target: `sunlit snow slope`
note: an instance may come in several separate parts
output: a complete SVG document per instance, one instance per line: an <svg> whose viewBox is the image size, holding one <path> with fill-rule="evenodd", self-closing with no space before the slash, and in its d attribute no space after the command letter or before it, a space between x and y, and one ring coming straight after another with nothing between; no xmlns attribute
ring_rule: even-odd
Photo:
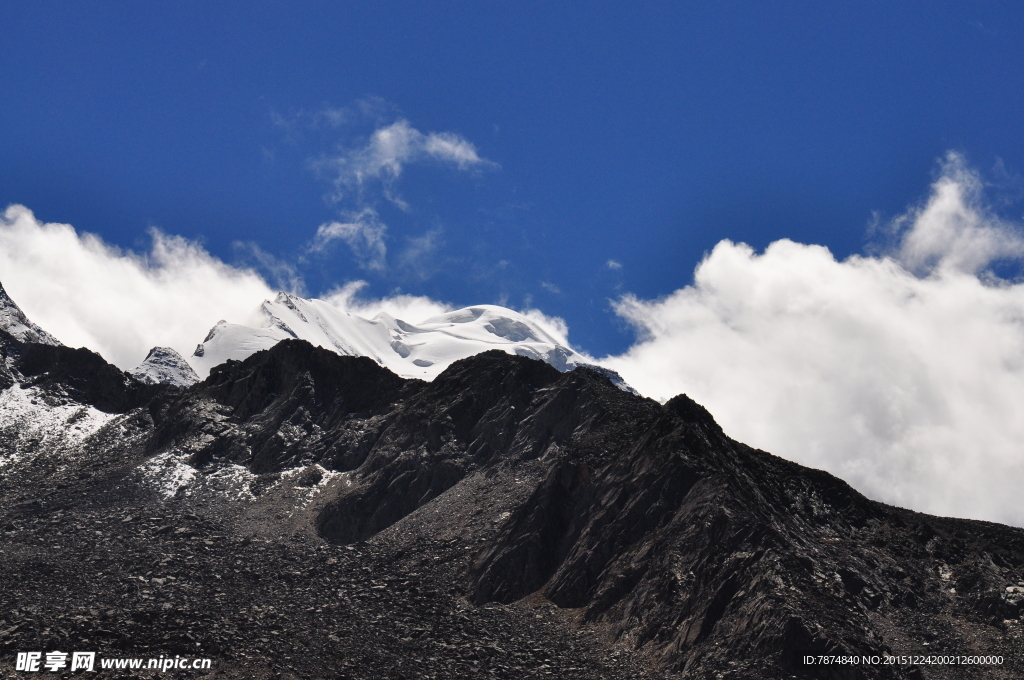
<svg viewBox="0 0 1024 680"><path fill-rule="evenodd" d="M218 322L188 360L201 378L205 378L213 367L229 359L241 360L284 339L298 338L345 355L368 356L402 377L431 380L454 361L492 349L543 360L563 371L582 365L590 365L583 356L560 344L558 340L524 315L502 307L487 305L474 306L438 315L413 325L382 312L370 320L345 311L321 300L308 300L281 292L275 299L262 304L250 324L244 325Z"/></svg>

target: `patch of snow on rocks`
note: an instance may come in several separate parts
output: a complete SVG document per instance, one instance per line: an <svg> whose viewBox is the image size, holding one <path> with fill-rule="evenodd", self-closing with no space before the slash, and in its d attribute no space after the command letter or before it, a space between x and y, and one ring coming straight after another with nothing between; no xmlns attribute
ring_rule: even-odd
<svg viewBox="0 0 1024 680"><path fill-rule="evenodd" d="M91 406L55 399L36 388L24 389L18 385L14 385L0 392L0 444L0 470L32 455L34 451L72 451L77 449L84 440L117 416L97 410Z"/></svg>
<svg viewBox="0 0 1024 680"><path fill-rule="evenodd" d="M308 466L293 468L281 473L282 482L294 485L290 488L296 493L296 507L305 507L322 491L325 486L335 479L344 477L347 481L351 473L328 470L316 463ZM319 478L313 484L301 484L302 478L307 478L311 474Z"/></svg>
<svg viewBox="0 0 1024 680"><path fill-rule="evenodd" d="M0 328L9 333L15 338L21 342L44 344L57 346L61 344L56 338L29 320L15 302L9 297L0 283Z"/></svg>
<svg viewBox="0 0 1024 680"><path fill-rule="evenodd" d="M206 498L208 493L231 501L253 501L273 490L278 494L292 495L297 507L303 507L313 500L329 482L337 478L345 477L349 474L327 470L317 464L289 469L280 473L268 484L262 476L253 473L245 466L234 463L221 464L211 471L201 473L186 462L190 454L177 451L170 451L155 456L139 466L138 470L146 484L160 492L166 500L181 494L195 498ZM315 482L308 484L301 482L311 474L317 478ZM254 491L253 486L261 487Z"/></svg>
<svg viewBox="0 0 1024 680"><path fill-rule="evenodd" d="M189 485L196 474L196 469L184 462L188 455L171 451L157 455L147 461L139 467L143 479L162 494L166 498L174 497L181 489ZM189 493L187 488L185 494Z"/></svg>

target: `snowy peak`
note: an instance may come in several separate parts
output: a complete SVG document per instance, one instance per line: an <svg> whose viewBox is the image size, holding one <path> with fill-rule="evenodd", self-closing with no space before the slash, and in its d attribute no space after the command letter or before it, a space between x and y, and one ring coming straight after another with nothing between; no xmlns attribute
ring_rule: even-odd
<svg viewBox="0 0 1024 680"><path fill-rule="evenodd" d="M289 338L302 339L342 355L365 356L403 377L431 380L455 361L492 349L542 360L563 371L588 364L586 358L567 347L535 321L513 310L491 305L479 305L444 313L416 323L401 320L383 312L370 319L343 310L323 300L307 299L281 292L272 300L263 301L246 324L218 322L188 361L200 377L207 376L212 368L230 359L240 360Z"/></svg>
<svg viewBox="0 0 1024 680"><path fill-rule="evenodd" d="M184 388L199 382L199 378L185 359L172 348L164 347L154 347L141 364L130 371L131 375L138 381L148 384L168 384Z"/></svg>
<svg viewBox="0 0 1024 680"><path fill-rule="evenodd" d="M44 344L57 346L61 345L60 341L29 320L19 307L8 295L0 283L0 328L8 333L21 342Z"/></svg>

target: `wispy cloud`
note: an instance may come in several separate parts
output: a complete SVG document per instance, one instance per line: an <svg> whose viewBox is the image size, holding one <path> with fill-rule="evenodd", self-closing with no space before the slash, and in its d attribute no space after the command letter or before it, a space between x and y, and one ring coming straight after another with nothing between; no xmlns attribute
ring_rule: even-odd
<svg viewBox="0 0 1024 680"><path fill-rule="evenodd" d="M332 242L340 240L347 244L360 266L365 269L379 271L385 269L387 250L385 239L387 228L372 208L365 208L358 212L348 214L345 222L336 221L320 225L310 247L310 252L324 253Z"/></svg>
<svg viewBox="0 0 1024 680"><path fill-rule="evenodd" d="M277 290L289 292L296 295L304 296L308 294L305 282L298 266L295 262L280 258L261 248L257 243L248 241L235 241L232 246L238 260L261 274L267 282Z"/></svg>
<svg viewBox="0 0 1024 680"><path fill-rule="evenodd" d="M520 313L542 328L546 332L557 342L569 348L569 329L565 320L560 317L550 316L534 308L529 308L529 302L527 302L527 308L520 311Z"/></svg>
<svg viewBox="0 0 1024 680"><path fill-rule="evenodd" d="M622 270L622 264L617 261L612 259L608 259L606 263L606 267L611 270Z"/></svg>
<svg viewBox="0 0 1024 680"><path fill-rule="evenodd" d="M440 229L431 229L421 236L409 236L393 267L388 266L388 227L381 215L391 205L409 214L407 218L389 213L387 223L399 228L399 238L419 216L398 188L405 169L412 164L434 164L468 172L498 168L497 164L481 156L475 145L464 137L453 132L422 132L400 115L393 104L378 98L366 98L348 107L301 111L290 116L271 116L290 139L301 131L326 130L332 137L341 134L344 141L331 152L309 161L310 166L334 188L325 198L338 210L341 218L321 225L308 248L309 252L324 252L332 241L343 240L353 252L360 267L373 271L427 278L431 271L430 263L440 244ZM372 131L366 137L354 138L355 131L368 125Z"/></svg>
<svg viewBox="0 0 1024 680"><path fill-rule="evenodd" d="M406 238L406 247L398 254L397 263L405 274L419 280L426 280L433 274L437 266L435 258L439 249L443 244L443 230L439 227L431 230L420 236Z"/></svg>
<svg viewBox="0 0 1024 680"><path fill-rule="evenodd" d="M322 298L341 310L351 312L365 318L372 318L382 312L407 322L415 324L437 315L456 309L452 305L423 296L416 296L396 292L391 295L380 298L366 298L359 295L368 285L367 281L357 280L348 283L331 291Z"/></svg>
<svg viewBox="0 0 1024 680"><path fill-rule="evenodd" d="M940 178L934 183L930 197L924 205L907 213L893 221L892 227L901 237L896 256L907 269L918 274L955 271L976 274L999 260L1016 259L1024 255L1024 240L1018 227L997 217L986 207L982 180L978 173L970 169L961 155L951 152L945 157Z"/></svg>
<svg viewBox="0 0 1024 680"><path fill-rule="evenodd" d="M945 159L927 200L887 225L898 239L887 255L836 260L825 247L782 240L759 254L746 245L722 240L695 270L694 283L658 301L626 296L616 301L615 311L637 329L640 340L623 355L604 360L642 393L663 400L683 391L707 407L733 437L790 459L837 474L873 498L929 512L1024 524L1018 480L1024 477L1024 421L1018 415L1024 411L1024 284L995 279L986 268L999 261L1023 256L1018 227L996 216L985 205L981 178L954 154Z"/></svg>
<svg viewBox="0 0 1024 680"><path fill-rule="evenodd" d="M390 190L394 183L402 174L404 167L412 163L431 161L445 164L464 170L498 167L495 163L481 157L473 144L461 136L450 132L420 132L403 118L377 129L370 136L366 143L314 162L315 168L331 177L337 192L335 198L339 200L354 193L359 195L368 185L379 182L384 188L385 195L394 202L404 206L402 201Z"/></svg>

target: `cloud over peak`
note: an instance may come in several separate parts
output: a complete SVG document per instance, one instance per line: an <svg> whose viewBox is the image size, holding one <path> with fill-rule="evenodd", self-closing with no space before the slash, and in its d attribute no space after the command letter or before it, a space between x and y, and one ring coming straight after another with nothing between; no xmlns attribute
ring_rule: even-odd
<svg viewBox="0 0 1024 680"><path fill-rule="evenodd" d="M208 254L198 243L150 229L151 247L145 254L125 251L106 244L96 235L77 232L71 225L39 222L28 208L12 204L0 215L0 274L9 293L32 320L70 346L87 346L125 370L141 362L153 346L171 346L186 356L218 319L243 320L261 300L274 293L254 270L233 267Z"/></svg>

